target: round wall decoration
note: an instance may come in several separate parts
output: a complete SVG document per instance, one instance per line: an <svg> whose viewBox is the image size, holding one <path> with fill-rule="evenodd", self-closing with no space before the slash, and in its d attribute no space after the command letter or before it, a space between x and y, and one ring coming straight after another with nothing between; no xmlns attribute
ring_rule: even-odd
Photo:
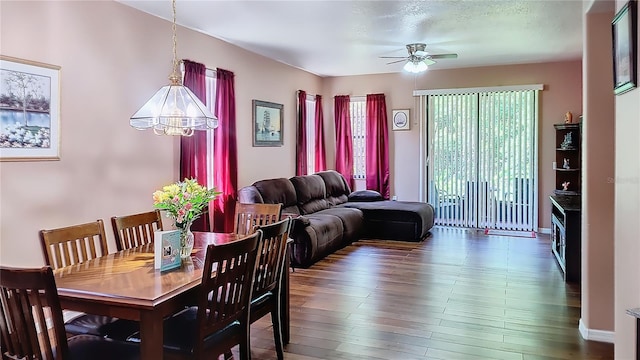
<svg viewBox="0 0 640 360"><path fill-rule="evenodd" d="M407 109L405 110L393 110L392 113L393 126L393 130L409 130L410 128L410 123L409 110Z"/></svg>

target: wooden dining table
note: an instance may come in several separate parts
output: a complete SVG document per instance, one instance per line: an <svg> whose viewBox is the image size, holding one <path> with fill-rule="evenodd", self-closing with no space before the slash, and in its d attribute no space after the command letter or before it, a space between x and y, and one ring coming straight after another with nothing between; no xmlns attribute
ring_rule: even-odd
<svg viewBox="0 0 640 360"><path fill-rule="evenodd" d="M140 325L140 341L141 360L157 360L163 358L163 319L179 311L189 304L194 304L196 292L201 282L207 244L220 244L240 239L240 235L229 233L194 232L194 248L190 259L184 259L180 268L163 272L154 268L154 252L153 243L107 255L82 263L54 270L56 283L62 308L65 309L138 321ZM283 274L283 283L281 296L283 339L286 345L289 340L289 302L288 269Z"/></svg>

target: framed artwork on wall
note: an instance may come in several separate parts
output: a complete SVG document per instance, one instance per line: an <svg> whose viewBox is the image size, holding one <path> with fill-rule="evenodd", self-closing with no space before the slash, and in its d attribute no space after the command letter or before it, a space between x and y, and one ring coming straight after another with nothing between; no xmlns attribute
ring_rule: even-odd
<svg viewBox="0 0 640 360"><path fill-rule="evenodd" d="M393 110L392 112L393 130L410 130L410 124L409 109L402 110Z"/></svg>
<svg viewBox="0 0 640 360"><path fill-rule="evenodd" d="M266 147L283 146L283 105L259 100L252 100L253 110L253 146L258 147Z"/></svg>
<svg viewBox="0 0 640 360"><path fill-rule="evenodd" d="M0 55L0 161L59 160L60 134L60 67L53 65L26 60Z"/></svg>
<svg viewBox="0 0 640 360"><path fill-rule="evenodd" d="M612 21L613 51L613 57L614 93L617 95L627 92L637 87L637 39L638 33L637 4L637 0L630 0L621 8Z"/></svg>

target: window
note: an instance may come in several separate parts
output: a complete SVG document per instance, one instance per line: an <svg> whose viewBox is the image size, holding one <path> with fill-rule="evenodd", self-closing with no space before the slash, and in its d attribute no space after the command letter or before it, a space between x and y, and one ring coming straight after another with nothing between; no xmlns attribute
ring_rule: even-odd
<svg viewBox="0 0 640 360"><path fill-rule="evenodd" d="M350 97L350 115L352 134L352 140L354 163L354 170L353 174L355 179L365 179L366 175L366 112L366 99L363 97Z"/></svg>
<svg viewBox="0 0 640 360"><path fill-rule="evenodd" d="M315 171L315 150L316 146L315 141L315 115L316 103L315 96L307 94L306 97L306 142L307 150L306 148L307 158L307 174L313 174Z"/></svg>
<svg viewBox="0 0 640 360"><path fill-rule="evenodd" d="M215 114L215 106L217 93L216 90L216 75L215 70L206 69L206 91L207 97L206 106L211 112ZM215 155L213 150L214 148L214 129L207 130L207 149L212 149L207 158L207 166L208 182L207 186L210 188L215 186L214 181L214 159Z"/></svg>

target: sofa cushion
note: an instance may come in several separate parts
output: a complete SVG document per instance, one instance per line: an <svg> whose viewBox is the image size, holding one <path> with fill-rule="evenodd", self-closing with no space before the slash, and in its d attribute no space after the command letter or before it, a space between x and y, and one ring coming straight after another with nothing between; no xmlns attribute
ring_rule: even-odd
<svg viewBox="0 0 640 360"><path fill-rule="evenodd" d="M421 202L395 201L387 201L361 202L349 202L340 206L360 209L364 213L365 223L365 237L383 239L415 241L419 241L426 236L433 225L433 208L430 204Z"/></svg>
<svg viewBox="0 0 640 360"><path fill-rule="evenodd" d="M320 211L314 214L322 215L329 214L338 217L342 221L344 229L343 241L347 243L353 242L360 238L363 232L364 222L364 216L362 211L355 208L337 207L333 207L328 209Z"/></svg>
<svg viewBox="0 0 640 360"><path fill-rule="evenodd" d="M349 194L348 199L351 202L363 202L380 201L385 200L379 192L372 190L359 190Z"/></svg>
<svg viewBox="0 0 640 360"><path fill-rule="evenodd" d="M319 175L308 175L306 176L296 176L289 179L295 189L297 200L297 204L302 215L310 214L322 210L327 209L331 206L326 198L326 190L324 181Z"/></svg>
<svg viewBox="0 0 640 360"><path fill-rule="evenodd" d="M316 175L320 176L324 181L326 189L326 198L330 206L335 206L344 203L348 201L348 196L351 191L348 185L341 174L334 170L328 170L316 173Z"/></svg>
<svg viewBox="0 0 640 360"><path fill-rule="evenodd" d="M275 204L282 203L282 214L300 214L297 204L297 200L296 191L292 183L287 178L278 178L276 179L271 179L258 181L253 184L260 194L264 203L271 204Z"/></svg>

